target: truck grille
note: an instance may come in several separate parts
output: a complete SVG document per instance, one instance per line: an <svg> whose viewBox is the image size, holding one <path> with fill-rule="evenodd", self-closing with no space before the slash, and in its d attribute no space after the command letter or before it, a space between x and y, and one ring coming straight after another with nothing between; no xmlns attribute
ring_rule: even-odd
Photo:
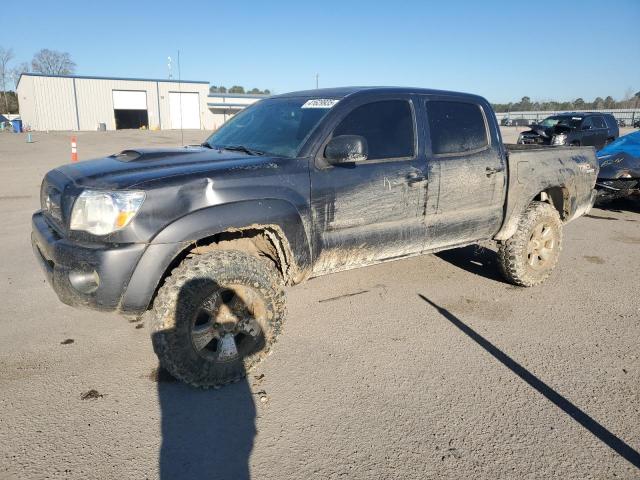
<svg viewBox="0 0 640 480"><path fill-rule="evenodd" d="M57 226L61 227L63 223L62 207L61 203L62 197L62 190L51 183L46 177L43 181L41 186L40 197L41 208L45 213Z"/></svg>

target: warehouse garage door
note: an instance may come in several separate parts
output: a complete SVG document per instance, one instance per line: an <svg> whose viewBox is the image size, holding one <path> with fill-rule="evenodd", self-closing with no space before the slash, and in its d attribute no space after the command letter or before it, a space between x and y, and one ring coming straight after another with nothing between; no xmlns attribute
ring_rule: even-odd
<svg viewBox="0 0 640 480"><path fill-rule="evenodd" d="M131 129L148 128L147 96L146 91L137 91L113 90L113 99L114 113L116 129Z"/></svg>
<svg viewBox="0 0 640 480"><path fill-rule="evenodd" d="M200 120L199 93L174 92L170 92L170 116L172 129L201 129Z"/></svg>

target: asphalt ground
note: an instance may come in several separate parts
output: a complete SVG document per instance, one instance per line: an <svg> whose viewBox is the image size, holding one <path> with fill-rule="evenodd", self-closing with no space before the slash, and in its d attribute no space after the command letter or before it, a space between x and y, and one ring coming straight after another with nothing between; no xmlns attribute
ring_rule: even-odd
<svg viewBox="0 0 640 480"><path fill-rule="evenodd" d="M148 321L133 323L117 315L72 309L60 303L34 260L30 244L30 216L38 208L39 184L46 171L70 159L69 133L35 133L29 145L24 134L0 134L0 217L3 244L0 271L0 478L200 479L469 478L558 478L567 479L640 478L640 309L638 279L640 268L640 203L629 201L614 203L566 226L561 263L546 284L528 289L513 287L500 279L492 246L470 247L322 277L288 290L288 317L273 353L242 382L218 390L198 391L174 381L159 368L149 340ZM81 132L77 134L80 160L119 151L125 147L200 143L205 132L153 132ZM508 142L513 129L505 129Z"/></svg>

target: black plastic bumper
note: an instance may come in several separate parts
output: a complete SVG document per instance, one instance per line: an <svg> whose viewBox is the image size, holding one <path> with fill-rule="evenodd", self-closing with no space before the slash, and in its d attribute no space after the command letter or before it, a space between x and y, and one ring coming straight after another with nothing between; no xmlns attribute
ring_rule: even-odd
<svg viewBox="0 0 640 480"><path fill-rule="evenodd" d="M113 246L80 244L61 237L48 223L42 212L36 212L32 218L32 245L35 255L54 290L62 302L68 305L85 307L100 310L111 311L120 310L120 303L134 269L146 248L146 244L132 244ZM91 293L82 293L72 286L68 274L72 272L95 272L99 279L97 289Z"/></svg>

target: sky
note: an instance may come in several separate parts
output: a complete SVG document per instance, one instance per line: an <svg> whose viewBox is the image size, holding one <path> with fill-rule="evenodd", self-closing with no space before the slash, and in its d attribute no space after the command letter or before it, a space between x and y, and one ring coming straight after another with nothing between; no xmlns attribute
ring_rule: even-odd
<svg viewBox="0 0 640 480"><path fill-rule="evenodd" d="M519 100L525 95L534 100L571 100L580 97L590 102L597 96L622 99L626 93L640 91L640 0L472 1L449 0L431 1L277 1L264 2L202 1L49 1L35 0L16 9L4 9L0 18L0 46L15 50L15 62L30 61L34 53L43 47L70 53L77 66L76 74L102 76L168 78L167 56L175 57L180 49L181 79L207 81L214 85L266 88L278 93L314 88L318 73L320 87L356 85L391 85L446 89L480 94L496 104Z"/></svg>

